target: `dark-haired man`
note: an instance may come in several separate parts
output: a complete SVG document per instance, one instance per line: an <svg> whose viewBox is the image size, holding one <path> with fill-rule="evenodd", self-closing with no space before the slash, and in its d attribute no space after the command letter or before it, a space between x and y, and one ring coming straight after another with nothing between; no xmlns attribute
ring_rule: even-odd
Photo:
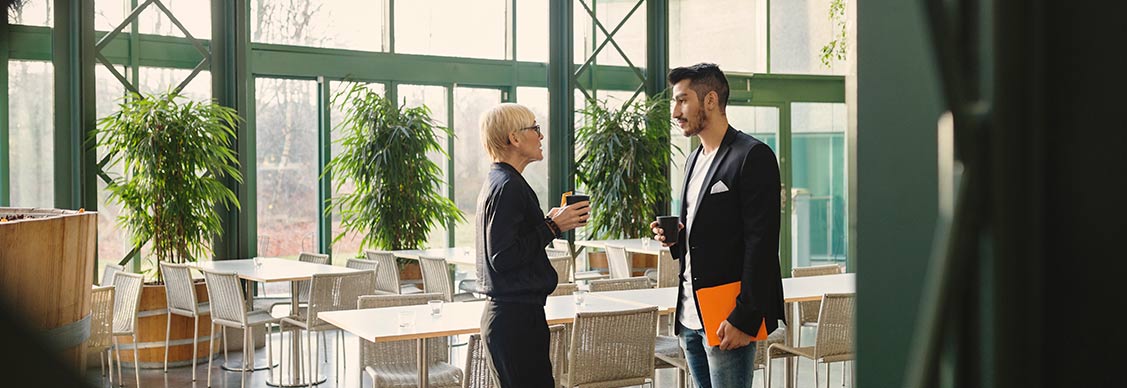
<svg viewBox="0 0 1127 388"><path fill-rule="evenodd" d="M780 218L780 177L775 154L766 144L731 127L725 113L729 90L725 76L715 64L702 64L672 69L667 78L673 90L672 118L677 121L685 136L699 136L701 144L687 159L681 214L683 222L679 231L678 243L664 243L664 231L655 223L650 224L657 240L670 247L672 256L681 262L681 282L675 329L685 353L690 370L699 387L750 387L753 379L755 347L749 345L757 334L775 331L784 312L778 254ZM695 293L700 289L732 284L740 281L734 308L715 331L720 343L707 343L700 311L709 308Z"/></svg>

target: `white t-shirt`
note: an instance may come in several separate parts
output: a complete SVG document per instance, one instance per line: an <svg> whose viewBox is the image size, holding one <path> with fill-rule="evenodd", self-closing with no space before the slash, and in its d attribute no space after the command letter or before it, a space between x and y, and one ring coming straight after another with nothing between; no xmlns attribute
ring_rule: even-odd
<svg viewBox="0 0 1127 388"><path fill-rule="evenodd" d="M691 237L691 226L695 216L699 196L706 176L715 158L716 150L707 154L703 148L693 166L691 175L686 190L686 197L684 206L687 206L686 211L685 230L686 240L679 243L687 245ZM679 319L680 324L687 329L698 330L703 328L697 309L692 285L691 260L690 248L686 245L685 252L685 266L683 288L681 299L682 308Z"/></svg>

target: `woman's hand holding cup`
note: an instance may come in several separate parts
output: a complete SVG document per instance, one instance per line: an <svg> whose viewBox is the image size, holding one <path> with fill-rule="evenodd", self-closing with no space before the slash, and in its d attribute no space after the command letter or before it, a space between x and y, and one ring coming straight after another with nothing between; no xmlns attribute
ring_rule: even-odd
<svg viewBox="0 0 1127 388"><path fill-rule="evenodd" d="M548 215L556 225L560 228L560 232L567 232L585 224L590 216L590 201L581 201L559 208L554 208L549 211Z"/></svg>

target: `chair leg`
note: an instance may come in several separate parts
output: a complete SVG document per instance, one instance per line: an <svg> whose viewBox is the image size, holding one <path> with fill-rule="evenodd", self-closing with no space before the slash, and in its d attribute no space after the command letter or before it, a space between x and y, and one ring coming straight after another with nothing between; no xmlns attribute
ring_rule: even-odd
<svg viewBox="0 0 1127 388"><path fill-rule="evenodd" d="M269 327L268 324L264 324L264 328L266 337L266 348L268 355L268 368L269 378L273 378L274 374L273 361L272 352L273 348L272 343L272 331Z"/></svg>
<svg viewBox="0 0 1127 388"><path fill-rule="evenodd" d="M815 388L819 387L819 379L818 366L816 360L813 360L813 361L814 379L815 377L814 384ZM796 380L796 384L797 386L797 382Z"/></svg>
<svg viewBox="0 0 1127 388"><path fill-rule="evenodd" d="M167 373L168 368L168 364L169 344L171 317L171 312L169 311L166 315L166 330L164 352L164 373Z"/></svg>
<svg viewBox="0 0 1127 388"><path fill-rule="evenodd" d="M114 343L115 355L116 355L117 363L119 386L124 386L123 381L123 376L121 366L121 361L120 350L118 342L115 336L113 342Z"/></svg>
<svg viewBox="0 0 1127 388"><path fill-rule="evenodd" d="M113 359L112 347L104 351L107 361L108 377L111 388L113 384L113 370L114 366ZM119 376L120 379L120 373Z"/></svg>
<svg viewBox="0 0 1127 388"><path fill-rule="evenodd" d="M197 377L197 373L196 369L198 356L198 341L199 317L197 314L194 318L193 350L192 355L192 381L196 381ZM166 366L167 364L167 346L166 348Z"/></svg>
<svg viewBox="0 0 1127 388"><path fill-rule="evenodd" d="M140 388L139 369L139 357L138 350L139 344L136 331L135 329L132 335L134 359L135 372L136 386Z"/></svg>
<svg viewBox="0 0 1127 388"><path fill-rule="evenodd" d="M228 358L228 352L229 342L228 342L226 326L221 327L222 333L222 337L224 357L224 365L227 365L229 361Z"/></svg>
<svg viewBox="0 0 1127 388"><path fill-rule="evenodd" d="M252 348L249 343L249 340L252 328L246 325L243 329L243 339L242 366L240 369L241 387L245 388L247 368L249 364L250 357L248 356L252 354Z"/></svg>
<svg viewBox="0 0 1127 388"><path fill-rule="evenodd" d="M215 336L216 326L213 322L210 325L211 340L209 340L209 354L207 380L207 387L211 387L211 376L212 362L214 358L213 354L213 350L215 345Z"/></svg>

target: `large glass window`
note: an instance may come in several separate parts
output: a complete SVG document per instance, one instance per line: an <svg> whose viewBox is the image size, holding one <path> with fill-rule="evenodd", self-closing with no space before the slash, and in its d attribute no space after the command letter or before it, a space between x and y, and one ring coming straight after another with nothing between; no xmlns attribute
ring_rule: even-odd
<svg viewBox="0 0 1127 388"><path fill-rule="evenodd" d="M575 63L584 63L591 53L606 40L606 34L595 24L587 10L588 7L593 11L599 23L609 32L613 32L620 22L626 20L625 24L613 35L613 40L622 50L633 64L640 68L644 68L646 59L646 5L644 1L628 19L625 18L638 2L634 0L624 0L604 1L582 0L587 4L587 9L577 0L574 4L575 31L573 36ZM596 57L596 64L625 66L628 62L609 41Z"/></svg>
<svg viewBox="0 0 1127 388"><path fill-rule="evenodd" d="M165 93L178 86L191 74L191 70L184 69L145 67L140 69L138 90L143 94L154 94ZM212 87L210 71L201 71L181 90L180 94L185 97L185 100L202 101L210 100L212 96Z"/></svg>
<svg viewBox="0 0 1127 388"><path fill-rule="evenodd" d="M98 273L101 274L101 267L109 263L115 264L125 257L132 249L130 238L127 231L119 225L118 218L122 213L122 207L119 203L109 201L109 193L106 189L107 185L100 175L96 180L98 191ZM104 66L98 65L95 69L95 82L96 114L99 119L106 117L118 111L118 106L125 94L125 87ZM111 178L121 177L122 167L118 164L105 166L105 173ZM98 148L97 157L100 161L107 153L104 148ZM117 71L124 72L124 68L118 66Z"/></svg>
<svg viewBox="0 0 1127 388"><path fill-rule="evenodd" d="M395 2L395 52L403 53L496 59L505 59L508 50L506 35L509 25L506 16L506 0L478 0L474 1L454 0L413 0Z"/></svg>
<svg viewBox="0 0 1127 388"><path fill-rule="evenodd" d="M297 45L330 48L338 48L371 51L384 51L386 0L340 0L324 1L302 0L252 0L250 13L253 42ZM405 3L413 3L399 1L396 6Z"/></svg>
<svg viewBox="0 0 1127 388"><path fill-rule="evenodd" d="M687 66L702 62L716 63L725 72L764 72L766 63L765 0L713 0L709 1L673 0L669 2L669 58L671 67Z"/></svg>
<svg viewBox="0 0 1127 388"><path fill-rule="evenodd" d="M454 168L453 173L455 187L454 200L457 206L464 214L465 220L455 226L455 246L473 246L476 230L473 226L476 215L477 198L490 169L491 159L482 146L480 132L479 119L482 113L492 108L501 102L501 91L493 89L465 88L459 87L455 89L454 108Z"/></svg>
<svg viewBox="0 0 1127 388"><path fill-rule="evenodd" d="M10 61L7 63L9 75L8 83L9 145L10 197L12 206L23 207L54 207L54 159L54 134L53 85L54 67L50 62Z"/></svg>
<svg viewBox="0 0 1127 388"><path fill-rule="evenodd" d="M260 256L292 257L303 251L315 251L318 244L318 156L318 112L317 83L313 81L259 78L255 80L256 108L256 147L258 252Z"/></svg>
<svg viewBox="0 0 1127 388"><path fill-rule="evenodd" d="M552 157L559 157L551 155L550 138L551 131L549 117L549 91L545 88L521 87L517 89L516 101L532 110L540 127L544 138L541 142L544 156L544 161L531 163L526 168L523 175L536 194L545 211L558 205L558 193L548 193L548 186L549 182L548 175L548 165Z"/></svg>
<svg viewBox="0 0 1127 388"><path fill-rule="evenodd" d="M399 85L397 90L401 104L409 107L426 106L430 109L432 118L436 126L445 127L449 124L447 98L447 88L440 86ZM431 231L427 247L446 247L448 243L448 229L444 226L438 226ZM432 152L428 157L437 163L444 177L448 177L448 158L440 153ZM447 194L449 178L444 178L444 184L437 189L442 193ZM447 135L439 133L439 143L445 146L448 142Z"/></svg>
<svg viewBox="0 0 1127 388"><path fill-rule="evenodd" d="M845 132L847 117L845 104L823 103L793 103L792 108L792 196L794 211L792 218L792 241L795 266L803 266L834 263L844 264L846 253L846 207L847 179L845 167Z"/></svg>
<svg viewBox="0 0 1127 388"><path fill-rule="evenodd" d="M549 1L517 1L516 5L517 23L516 40L517 44L517 58L522 61L548 62L549 54Z"/></svg>
<svg viewBox="0 0 1127 388"><path fill-rule="evenodd" d="M172 16L196 39L211 39L211 10L210 3L204 3L198 0L161 0L162 4L170 11ZM181 29L174 24L172 18L155 4L151 4L141 12L138 18L139 33L182 37L186 36Z"/></svg>
<svg viewBox="0 0 1127 388"><path fill-rule="evenodd" d="M846 69L844 61L833 61L830 68L823 65L820 58L822 47L834 38L836 25L829 17L830 0L797 0L795 1L772 1L770 13L770 57L772 73L805 74L826 74L843 75Z"/></svg>
<svg viewBox="0 0 1127 388"><path fill-rule="evenodd" d="M51 27L53 23L53 8L54 4L53 0L25 0L22 6L15 12L8 13L8 19L10 24L17 24L39 26Z"/></svg>
<svg viewBox="0 0 1127 388"><path fill-rule="evenodd" d="M350 232L332 245L333 256L339 258L351 258L360 255L360 244L364 236L362 232ZM339 105L332 105L330 113L330 119L332 127L332 139L331 152L334 157L340 153L341 147L338 141L342 129L337 128L344 121L345 113ZM338 177L333 176L332 181L332 194L334 198L353 192L355 188L355 183L348 180L343 181ZM334 238L344 230L341 226L342 219L339 211L334 210L332 214L332 226L330 239ZM330 89L335 95L346 88L352 88L349 82L330 82ZM384 95L385 91L385 84L376 83L365 86L377 94ZM338 182L343 184L338 189Z"/></svg>

